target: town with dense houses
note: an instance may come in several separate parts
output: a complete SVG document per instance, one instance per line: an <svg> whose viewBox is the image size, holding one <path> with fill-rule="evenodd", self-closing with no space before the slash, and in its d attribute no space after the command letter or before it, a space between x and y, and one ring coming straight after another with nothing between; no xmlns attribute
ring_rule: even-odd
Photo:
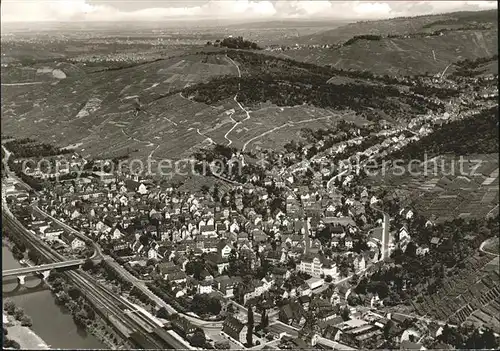
<svg viewBox="0 0 500 351"><path fill-rule="evenodd" d="M2 223L3 345L5 349L34 349L325 350L409 350L498 349L500 345L498 98L498 13L492 2L409 3L313 2L213 2L152 7L147 2L102 4L82 1L48 6L29 4L4 6L2 32L2 135L1 139Z"/></svg>
<svg viewBox="0 0 500 351"><path fill-rule="evenodd" d="M86 237L101 247L105 256L119 264L166 303L174 301L176 310L208 320L223 321L220 333L204 333L213 346L229 342L234 349L258 344L268 348L382 348L389 338L403 349L422 349L441 334L447 326L437 320L416 317L386 309L387 293L382 296L374 289L360 301L354 290L360 279L379 269L394 251L406 252L410 245L417 256L424 257L439 247L441 238L430 236L427 244L415 244L412 231L417 214L414 208L404 206L390 209L391 215L383 211L379 192L358 182L360 172L353 168L338 171L322 166L334 160L350 166L355 159L361 164L384 157L429 134L435 126L462 118L453 104L444 114L417 117L406 127L389 128L382 121L369 127L343 123L332 140L324 138L302 149L292 145L284 154L263 150L266 157L258 172L250 175L244 184L226 178L231 174L222 173L219 178L228 180L232 185L204 187L198 192L181 191L173 185L162 186L153 178L128 170L111 173L104 171L111 161L94 160L89 168L88 161L76 153L53 157L53 164L61 164L58 159L70 159L63 168L48 174L35 166L24 169L25 174L44 182L45 186L39 191L26 191L15 181L7 180L5 190L7 201L31 232L59 252L77 258L88 258L94 253ZM170 317L172 328L182 337L192 336L198 328L183 316ZM86 170L79 176L52 182L81 168ZM428 218L424 227L432 229L440 220ZM242 159L242 155L235 151L228 161ZM354 150L343 160L346 150ZM254 329L254 319L260 322Z"/></svg>

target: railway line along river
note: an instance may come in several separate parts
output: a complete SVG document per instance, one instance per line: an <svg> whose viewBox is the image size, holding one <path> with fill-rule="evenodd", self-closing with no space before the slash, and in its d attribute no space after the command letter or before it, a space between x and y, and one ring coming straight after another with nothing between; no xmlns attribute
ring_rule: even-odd
<svg viewBox="0 0 500 351"><path fill-rule="evenodd" d="M47 343L52 348L77 349L109 349L93 335L78 329L72 318L71 314L66 312L55 303L55 299L50 290L46 289L41 291L29 292L17 296L9 297L16 305L23 308L27 315L31 317L33 324L31 329ZM5 270L18 268L22 266L14 257L7 246L2 245L2 269ZM3 292L11 291L15 289L14 283L7 283L3 285ZM26 282L31 286L35 282Z"/></svg>

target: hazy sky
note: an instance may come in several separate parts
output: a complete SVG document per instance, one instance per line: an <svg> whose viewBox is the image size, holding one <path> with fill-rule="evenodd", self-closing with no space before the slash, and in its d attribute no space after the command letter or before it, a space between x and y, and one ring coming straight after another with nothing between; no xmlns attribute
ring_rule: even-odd
<svg viewBox="0 0 500 351"><path fill-rule="evenodd" d="M65 21L102 21L179 19L192 20L204 18L255 20L290 18L298 18L311 19L317 18L348 19L373 19L468 10L497 9L497 1L316 1L258 1L236 0L114 0L3 0L1 6L1 22Z"/></svg>

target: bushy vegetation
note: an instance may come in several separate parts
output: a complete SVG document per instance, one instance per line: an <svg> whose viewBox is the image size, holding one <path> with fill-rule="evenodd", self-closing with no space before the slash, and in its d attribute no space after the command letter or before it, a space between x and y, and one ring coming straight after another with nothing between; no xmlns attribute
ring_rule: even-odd
<svg viewBox="0 0 500 351"><path fill-rule="evenodd" d="M19 260L24 258L27 251L28 258L35 264L39 264L46 263L45 259L40 255L38 251L31 246L27 247L25 242L18 236L9 234L11 233L7 228L3 228L3 236L13 243L12 252L15 258Z"/></svg>
<svg viewBox="0 0 500 351"><path fill-rule="evenodd" d="M95 312L91 306L87 303L83 294L78 288L69 283L67 279L64 275L53 271L49 277L49 282L53 292L56 296L56 303L65 307L71 312L74 322L78 327L85 328L95 320L96 316Z"/></svg>
<svg viewBox="0 0 500 351"><path fill-rule="evenodd" d="M324 108L349 109L359 112L371 109L379 109L389 114L401 113L401 103L405 103L410 107L408 112L419 113L425 113L427 109L440 110L441 106L432 103L415 96L403 93L396 88L388 86L375 86L350 84L334 85L326 83L325 77L306 73L304 74L285 74L278 76L265 75L254 77L225 77L216 79L209 82L192 86L186 89L186 93L192 96L194 100L208 104L214 104L231 97L238 93L238 100L245 105L249 105L268 101L280 106L293 106L307 104Z"/></svg>
<svg viewBox="0 0 500 351"><path fill-rule="evenodd" d="M188 308L189 304L184 299L180 298L176 298L171 292L171 288L167 282L162 280L158 280L151 283L146 284L149 290L151 290L154 294L173 307L177 311L183 313L188 312Z"/></svg>
<svg viewBox="0 0 500 351"><path fill-rule="evenodd" d="M91 271L92 273L104 276L105 279L113 283L117 283L120 287L122 291L131 291L132 287L132 283L131 283L123 277L111 266L107 262L103 261L98 265L91 267L87 263L84 268Z"/></svg>
<svg viewBox="0 0 500 351"><path fill-rule="evenodd" d="M453 328L445 324L442 334L436 338L436 342L441 342L452 346L456 349L474 350L489 349L498 349L499 343L493 332L490 328L485 328L481 331L477 328L465 325L458 328Z"/></svg>
<svg viewBox="0 0 500 351"><path fill-rule="evenodd" d="M11 251L13 255L16 260L20 260L24 258L26 250L27 250L25 245L22 242L20 245L16 244L14 244L11 250Z"/></svg>
<svg viewBox="0 0 500 351"><path fill-rule="evenodd" d="M8 331L4 325L3 329L3 333L2 344L5 349L20 349L21 347L19 343L14 340L10 339L8 336Z"/></svg>
<svg viewBox="0 0 500 351"><path fill-rule="evenodd" d="M231 37L225 38L221 41L219 45L222 47L226 47L232 49L247 49L260 50L261 48L254 42L252 42L248 40L243 39L243 37L239 36L237 37Z"/></svg>
<svg viewBox="0 0 500 351"><path fill-rule="evenodd" d="M38 157L44 157L70 153L73 151L65 149L62 149L53 145L44 143L39 143L32 139L26 138L27 139L16 140L8 142L5 145L8 150L12 152L15 156L19 158Z"/></svg>
<svg viewBox="0 0 500 351"><path fill-rule="evenodd" d="M484 65L498 60L498 54L488 57L482 57L472 60L467 59L456 62L455 65L457 67L456 71L451 75L454 77L474 77L482 73L482 71L477 69Z"/></svg>
<svg viewBox="0 0 500 351"><path fill-rule="evenodd" d="M382 36L378 35L374 35L368 34L366 35L358 35L346 41L343 45L344 46L352 45L354 43L361 40L380 41L382 38Z"/></svg>

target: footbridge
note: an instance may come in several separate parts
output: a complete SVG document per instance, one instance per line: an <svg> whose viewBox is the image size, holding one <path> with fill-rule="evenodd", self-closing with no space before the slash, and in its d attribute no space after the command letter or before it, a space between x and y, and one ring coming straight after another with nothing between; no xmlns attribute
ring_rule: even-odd
<svg viewBox="0 0 500 351"><path fill-rule="evenodd" d="M2 271L2 281L6 278L14 276L18 278L20 284L23 285L24 284L26 275L35 273L42 275L44 280L47 279L53 269L54 270L66 268L67 269L75 269L81 266L85 261L84 259L79 259L75 260L71 260L40 265L34 266L24 267Z"/></svg>

